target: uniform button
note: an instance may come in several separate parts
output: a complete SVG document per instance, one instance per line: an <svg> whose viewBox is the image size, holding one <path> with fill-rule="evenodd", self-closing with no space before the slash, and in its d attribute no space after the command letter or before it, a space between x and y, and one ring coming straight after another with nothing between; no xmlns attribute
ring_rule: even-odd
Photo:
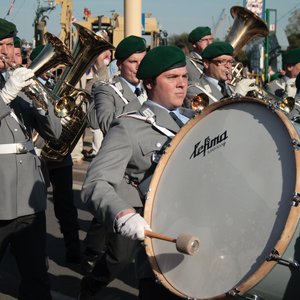
<svg viewBox="0 0 300 300"><path fill-rule="evenodd" d="M16 132L19 130L16 128L13 130Z"/></svg>
<svg viewBox="0 0 300 300"><path fill-rule="evenodd" d="M24 162L21 160L18 162L21 164Z"/></svg>
<svg viewBox="0 0 300 300"><path fill-rule="evenodd" d="M161 143L158 142L156 145L156 147L160 148L162 146Z"/></svg>

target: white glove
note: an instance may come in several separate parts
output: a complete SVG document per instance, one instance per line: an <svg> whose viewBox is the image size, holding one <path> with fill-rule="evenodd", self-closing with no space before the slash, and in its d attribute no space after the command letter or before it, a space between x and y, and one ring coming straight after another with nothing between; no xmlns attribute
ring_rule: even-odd
<svg viewBox="0 0 300 300"><path fill-rule="evenodd" d="M30 78L34 77L34 73L31 69L23 68L25 67L20 67L13 71L2 90L0 91L0 95L6 104L9 104L11 101L15 99L18 94L24 87L29 85L33 83L33 79Z"/></svg>
<svg viewBox="0 0 300 300"><path fill-rule="evenodd" d="M139 240L144 240L145 237L144 232L146 230L151 230L150 227L145 220L140 214L136 213L129 213L116 220L116 231L122 235L132 239L134 240L138 239Z"/></svg>
<svg viewBox="0 0 300 300"><path fill-rule="evenodd" d="M295 97L295 96L297 92L296 83L295 85L296 78L291 78L286 81L285 91L287 96L290 97L296 98Z"/></svg>
<svg viewBox="0 0 300 300"><path fill-rule="evenodd" d="M255 84L255 79L242 79L242 80L238 82L235 88L235 94L240 94L242 96L246 96L247 93L251 91L258 91L258 87Z"/></svg>

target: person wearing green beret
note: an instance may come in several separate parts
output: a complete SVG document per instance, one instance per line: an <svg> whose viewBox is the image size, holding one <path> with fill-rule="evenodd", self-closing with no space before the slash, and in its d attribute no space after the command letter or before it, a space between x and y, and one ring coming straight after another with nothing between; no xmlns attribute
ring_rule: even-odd
<svg viewBox="0 0 300 300"><path fill-rule="evenodd" d="M186 56L188 74L189 76L189 81L193 82L198 81L201 77L203 73L202 53L206 47L214 41L211 31L210 27L204 26L199 26L194 29L189 33L188 38L189 43L191 43L193 50Z"/></svg>
<svg viewBox="0 0 300 300"><path fill-rule="evenodd" d="M125 112L138 110L147 97L145 89L141 81L136 76L139 65L146 53L146 42L144 38L133 35L130 35L122 40L117 46L115 52L115 57L120 74L109 80L101 80L97 81L92 85L91 94L96 116L96 120L104 136L108 133L112 120ZM106 231L103 225L94 218L91 223L85 239L85 247L82 264L84 266L88 266L88 269L94 268L94 273L103 278L101 285L107 284L122 272L125 266L131 263L135 245L132 241L125 239L119 235L106 235ZM85 285L82 288L80 299L85 299L89 290L85 291ZM104 247L108 250L102 255ZM98 264L94 267L96 259ZM98 259L101 255L101 260Z"/></svg>
<svg viewBox="0 0 300 300"><path fill-rule="evenodd" d="M92 214L105 225L108 231L135 243L137 252L135 260L139 282L139 299L180 299L156 282L141 243L144 239L144 229L151 229L142 216L142 209L149 183L158 161L168 144L179 130L182 125L195 115L193 111L182 107L183 101L185 97L188 83L185 55L180 48L173 46L159 46L150 50L140 63L136 76L139 80L143 80L143 84L148 94L148 98L139 109L131 112L124 113L113 120L98 153L91 163L84 182L81 194L82 201ZM90 293L84 297L79 297L80 300L89 299L95 292L92 287L99 286L103 288L105 284L93 269L92 273L83 278L82 287L90 288Z"/></svg>
<svg viewBox="0 0 300 300"><path fill-rule="evenodd" d="M250 91L259 89L255 85L255 79L243 79L237 83L235 87L228 83L228 78L232 73L232 66L235 61L233 55L233 48L228 42L218 41L207 46L202 54L204 70L203 71L204 73L200 80L196 82L190 82L187 95L190 100L199 94L206 94L209 99L209 105L221 99L229 97L237 94L244 96ZM190 101L185 101L187 108Z"/></svg>
<svg viewBox="0 0 300 300"><path fill-rule="evenodd" d="M16 25L6 20L0 18L0 120L1 124L0 129L0 171L2 183L0 187L1 198L0 205L0 262L8 248L16 261L20 276L20 281L17 298L25 300L51 300L46 250L46 217L45 213L47 201L47 190L45 180L41 170L41 162L35 151L32 136L34 129L47 140L59 139L62 129L60 121L54 114L54 109L51 103L44 109L39 107L23 93L23 89L33 84L34 72L22 66L11 70L11 65L14 60L14 38L17 32ZM8 75L7 80L2 76L3 72Z"/></svg>
<svg viewBox="0 0 300 300"><path fill-rule="evenodd" d="M17 65L17 66L21 66L22 65L22 61L21 44L21 39L18 37L14 37L14 58L13 63Z"/></svg>
<svg viewBox="0 0 300 300"><path fill-rule="evenodd" d="M295 97L296 93L296 89L295 82L297 76L300 72L300 48L297 48L286 51L282 56L282 63L284 74L285 75L272 81L267 83L265 87L267 91L282 99L289 97Z"/></svg>

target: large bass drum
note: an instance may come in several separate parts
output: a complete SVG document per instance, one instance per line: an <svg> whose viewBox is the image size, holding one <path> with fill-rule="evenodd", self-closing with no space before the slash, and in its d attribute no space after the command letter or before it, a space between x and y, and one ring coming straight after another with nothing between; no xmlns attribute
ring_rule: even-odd
<svg viewBox="0 0 300 300"><path fill-rule="evenodd" d="M174 244L164 241L146 238L145 247L152 268L159 281L173 293L183 298L202 299L217 299L235 297L246 294L267 276L273 268L278 266L281 258L295 234L300 214L299 196L300 186L298 166L299 162L299 137L295 128L285 114L259 100L244 97L236 99L220 101L209 106L201 114L186 124L174 138L159 162L150 184L145 207L145 218L149 223L153 231L176 237L183 233L195 235L200 239L200 249L196 255L190 256L177 252ZM299 293L294 299L300 299Z"/></svg>

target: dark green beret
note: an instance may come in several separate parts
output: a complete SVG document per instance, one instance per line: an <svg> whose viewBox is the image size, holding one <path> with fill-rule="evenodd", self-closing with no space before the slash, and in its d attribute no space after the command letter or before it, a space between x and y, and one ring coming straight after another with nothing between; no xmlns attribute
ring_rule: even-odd
<svg viewBox="0 0 300 300"><path fill-rule="evenodd" d="M118 60L124 60L130 56L135 53L138 53L146 51L146 40L143 38L136 36L132 35L125 38L120 42L116 48L115 54L115 58Z"/></svg>
<svg viewBox="0 0 300 300"><path fill-rule="evenodd" d="M284 54L283 55L282 61L284 65L288 64L289 65L294 65L300 62L300 48L296 48L288 51Z"/></svg>
<svg viewBox="0 0 300 300"><path fill-rule="evenodd" d="M14 47L17 48L21 48L21 39L18 37L14 37Z"/></svg>
<svg viewBox="0 0 300 300"><path fill-rule="evenodd" d="M230 43L218 41L216 42L214 42L207 46L202 53L202 58L205 59L210 59L223 55L233 55L234 50Z"/></svg>
<svg viewBox="0 0 300 300"><path fill-rule="evenodd" d="M29 59L30 57L31 62L32 61L38 56L45 46L46 45L39 45L33 49L31 53Z"/></svg>
<svg viewBox="0 0 300 300"><path fill-rule="evenodd" d="M16 26L12 23L4 19L0 18L0 40L4 39L5 38L14 37L17 32Z"/></svg>
<svg viewBox="0 0 300 300"><path fill-rule="evenodd" d="M205 36L210 35L211 35L211 29L208 27L198 27L194 29L190 32L190 33L188 37L188 41L193 44L194 44L198 41Z"/></svg>
<svg viewBox="0 0 300 300"><path fill-rule="evenodd" d="M142 60L138 69L137 78L142 79L151 79L156 77L163 72L174 68L181 67L186 65L186 58L182 50L175 46L159 46L152 49L148 52Z"/></svg>

